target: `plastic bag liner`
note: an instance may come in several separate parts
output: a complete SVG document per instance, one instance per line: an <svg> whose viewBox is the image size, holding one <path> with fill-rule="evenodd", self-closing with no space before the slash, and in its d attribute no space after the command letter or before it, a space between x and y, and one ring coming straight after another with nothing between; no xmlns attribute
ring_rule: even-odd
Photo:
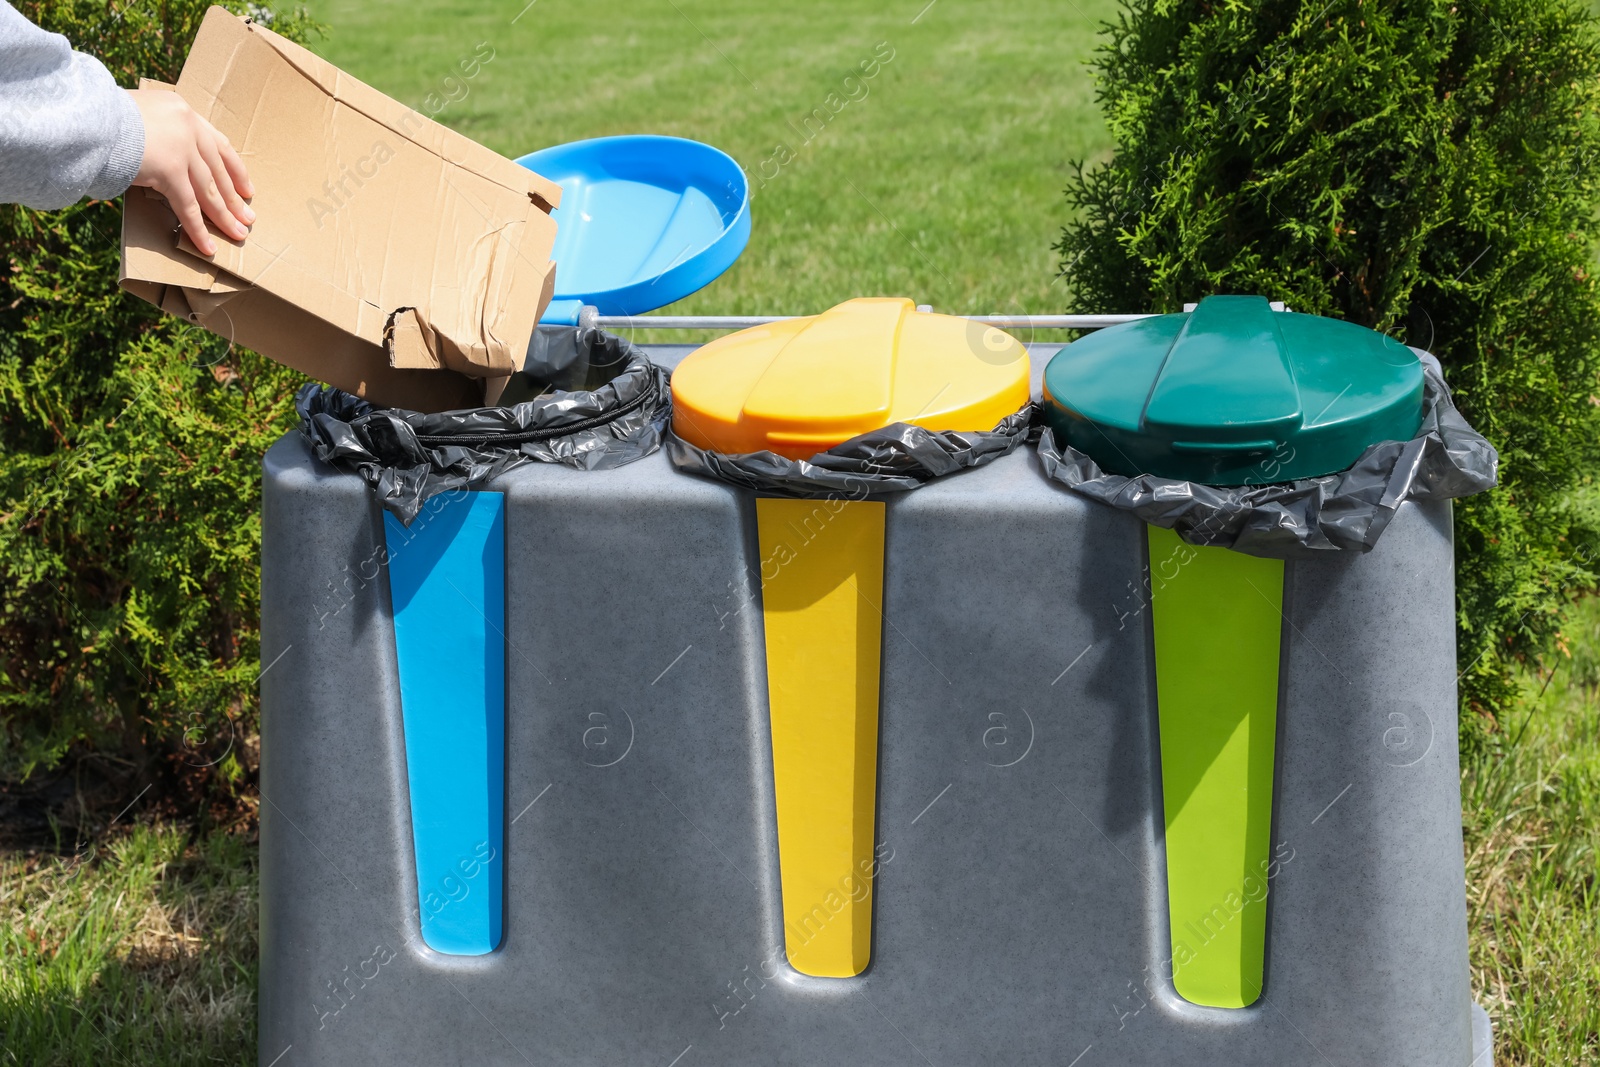
<svg viewBox="0 0 1600 1067"><path fill-rule="evenodd" d="M668 374L630 342L593 328L539 327L531 344L524 368L507 386L503 405L430 414L376 406L342 390L311 384L301 389L296 400L302 430L318 458L342 470L357 473L373 487L382 506L408 526L428 499L442 492L478 487L506 471L529 462L549 462L586 470L615 468L645 457L659 449L672 413Z"/></svg>
<svg viewBox="0 0 1600 1067"><path fill-rule="evenodd" d="M798 498L835 498L864 499L916 489L936 477L988 463L1015 450L1027 436L1035 409L1031 404L1002 420L992 431L933 431L901 422L857 436L807 460L793 460L768 451L739 454L710 453L674 435L668 439L667 453L674 466L685 472L702 475L771 496Z"/></svg>
<svg viewBox="0 0 1600 1067"><path fill-rule="evenodd" d="M1253 556L1286 559L1318 558L1339 551L1367 552L1374 547L1402 501L1458 498L1484 491L1496 483L1498 456L1494 448L1465 421L1453 404L1436 358L1415 348L1424 370L1424 416L1417 436L1408 442L1386 441L1368 447L1353 466L1341 473L1279 484L1220 487L1148 475L1128 477L1104 472L1090 457L1069 446L1062 452L1048 428L1039 442L1039 454L1048 476L1089 498L1132 513L1152 525L1173 529L1189 544L1227 547Z"/></svg>

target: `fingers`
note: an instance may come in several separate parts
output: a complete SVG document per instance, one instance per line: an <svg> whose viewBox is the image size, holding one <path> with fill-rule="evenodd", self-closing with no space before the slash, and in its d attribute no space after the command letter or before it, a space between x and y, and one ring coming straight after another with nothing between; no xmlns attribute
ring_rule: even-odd
<svg viewBox="0 0 1600 1067"><path fill-rule="evenodd" d="M213 220L237 239L242 241L248 232L245 227L255 219L254 212L243 200L236 186L234 174L228 167L221 150L228 142L207 125L203 129L197 146L228 213L227 220Z"/></svg>
<svg viewBox="0 0 1600 1067"><path fill-rule="evenodd" d="M241 197L253 197L255 192L243 161L226 137L218 133L217 137L219 153L235 188ZM254 221L254 212L247 206L248 217L241 217L242 221L248 223Z"/></svg>
<svg viewBox="0 0 1600 1067"><path fill-rule="evenodd" d="M190 183L180 180L167 195L170 204L191 241L203 255L210 256L216 252L216 244L206 227L200 205L194 194Z"/></svg>
<svg viewBox="0 0 1600 1067"><path fill-rule="evenodd" d="M223 195L211 164L205 157L205 152L197 147L196 153L191 159L189 165L189 176L193 191L205 216L222 232L235 240L242 240L249 234L243 225L233 214ZM223 170L219 158L214 169ZM231 186L231 182L225 175L224 179ZM210 154L216 159L215 149Z"/></svg>

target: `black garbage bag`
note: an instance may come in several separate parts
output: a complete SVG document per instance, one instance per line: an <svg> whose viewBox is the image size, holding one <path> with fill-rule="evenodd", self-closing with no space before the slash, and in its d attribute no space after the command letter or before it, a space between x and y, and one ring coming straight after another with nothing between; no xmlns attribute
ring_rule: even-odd
<svg viewBox="0 0 1600 1067"><path fill-rule="evenodd" d="M1285 559L1321 557L1337 551L1370 551L1403 501L1457 498L1487 490L1496 483L1498 456L1492 445L1469 425L1454 406L1436 357L1415 349L1424 369L1424 418L1413 440L1380 442L1367 448L1351 468L1336 474L1284 483L1225 487L1145 475L1125 476L1104 472L1089 456L1069 446L1063 451L1047 428L1040 440L1038 453L1049 477L1094 500L1130 512L1152 525L1175 530L1188 544L1228 547L1253 556Z"/></svg>
<svg viewBox="0 0 1600 1067"><path fill-rule="evenodd" d="M302 430L319 460L358 474L372 486L382 506L408 526L428 499L442 492L479 487L505 471L529 462L549 462L586 470L617 468L658 450L671 418L669 375L629 341L591 328L539 327L523 371L508 384L503 405L430 414L376 406L342 390L312 384L302 388L296 400Z"/></svg>
<svg viewBox="0 0 1600 1067"><path fill-rule="evenodd" d="M739 454L707 452L673 434L667 444L668 457L679 470L709 477L767 495L796 498L835 498L866 499L916 489L936 477L988 463L1015 450L1026 438L1033 420L1034 408L1031 404L1004 419L991 431L933 431L901 422L857 436L807 460L793 460L768 451Z"/></svg>

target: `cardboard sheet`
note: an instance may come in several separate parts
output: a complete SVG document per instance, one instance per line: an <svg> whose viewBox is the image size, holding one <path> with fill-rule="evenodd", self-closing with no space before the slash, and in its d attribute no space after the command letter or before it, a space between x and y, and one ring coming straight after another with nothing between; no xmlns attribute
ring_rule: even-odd
<svg viewBox="0 0 1600 1067"><path fill-rule="evenodd" d="M269 30L214 6L204 20L175 90L231 140L251 172L257 219L247 240L238 243L212 229L219 250L206 258L180 233L174 213L159 196L136 187L125 198L121 282L131 292L235 342L376 403L432 412L493 402L520 361L553 287L554 208L560 187L382 94Z"/></svg>

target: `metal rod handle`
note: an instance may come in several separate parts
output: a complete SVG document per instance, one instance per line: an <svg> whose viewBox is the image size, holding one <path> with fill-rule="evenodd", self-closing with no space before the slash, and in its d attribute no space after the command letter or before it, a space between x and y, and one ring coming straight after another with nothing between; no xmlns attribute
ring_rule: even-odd
<svg viewBox="0 0 1600 1067"><path fill-rule="evenodd" d="M580 323L610 329L629 328L680 329L718 329L735 330L798 318L803 316L700 316L690 315L590 316L580 313ZM1010 328L1078 329L1094 329L1118 325L1151 317L1145 314L1095 314L1091 315L1002 315L956 316L991 326ZM591 308L585 307L582 312L589 312Z"/></svg>

